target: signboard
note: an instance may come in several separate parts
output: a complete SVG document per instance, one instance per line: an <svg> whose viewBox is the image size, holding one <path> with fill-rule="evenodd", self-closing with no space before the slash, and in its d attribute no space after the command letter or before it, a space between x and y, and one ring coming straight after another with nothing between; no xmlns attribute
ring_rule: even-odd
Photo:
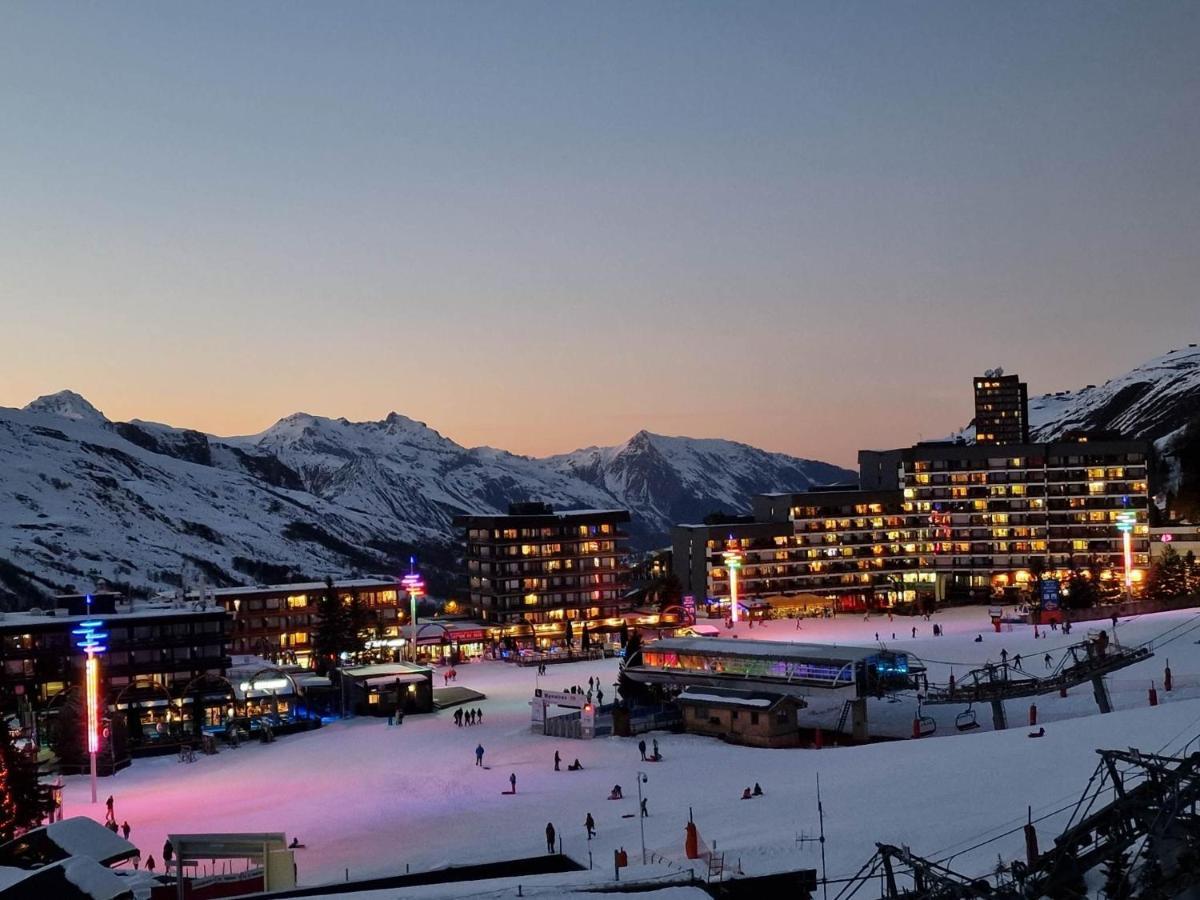
<svg viewBox="0 0 1200 900"><path fill-rule="evenodd" d="M689 621L694 623L696 619L696 601L694 595L684 595L682 604L685 614Z"/></svg>
<svg viewBox="0 0 1200 900"><path fill-rule="evenodd" d="M581 715L581 737L584 739L590 739L595 737L595 708L593 704L588 703L582 708Z"/></svg>
<svg viewBox="0 0 1200 900"><path fill-rule="evenodd" d="M484 629L464 629L462 630L453 630L449 631L448 636L450 640L461 643L470 642L478 642L486 640L486 633Z"/></svg>
<svg viewBox="0 0 1200 900"><path fill-rule="evenodd" d="M1058 610L1061 602L1060 585L1059 580L1052 578L1043 578L1040 583L1041 591L1041 605L1043 610L1050 611Z"/></svg>

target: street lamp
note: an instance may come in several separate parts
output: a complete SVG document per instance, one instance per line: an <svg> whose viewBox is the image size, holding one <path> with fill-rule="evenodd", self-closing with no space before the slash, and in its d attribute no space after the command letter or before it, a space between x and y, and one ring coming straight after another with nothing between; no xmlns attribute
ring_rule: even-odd
<svg viewBox="0 0 1200 900"><path fill-rule="evenodd" d="M85 667L87 742L90 763L91 789L91 803L97 803L97 755L99 748L99 690L98 661L97 656L105 651L106 647L102 642L108 635L100 630L103 624L99 619L80 622L80 626L71 632L78 637L76 645L86 653Z"/></svg>
<svg viewBox="0 0 1200 900"><path fill-rule="evenodd" d="M1132 535L1136 522L1136 513L1131 510L1126 510L1117 514L1116 521L1116 527L1121 532L1123 541L1124 571L1124 580L1126 599L1132 599L1133 571L1132 542Z"/></svg>
<svg viewBox="0 0 1200 900"><path fill-rule="evenodd" d="M415 570L415 557L410 557L410 572L402 578L401 583L405 591L409 594L410 602L411 647L412 660L415 664L417 656L417 602L419 597L425 594L425 586L422 578Z"/></svg>
<svg viewBox="0 0 1200 900"><path fill-rule="evenodd" d="M730 600L731 604L730 617L732 622L736 623L739 618L738 603L738 571L742 565L743 555L735 540L731 536L727 544L727 548L723 553L723 559L729 575L730 589Z"/></svg>
<svg viewBox="0 0 1200 900"><path fill-rule="evenodd" d="M647 864L644 830L644 821L642 784L648 782L648 777L643 771L637 771L637 784L639 804L638 811L643 865Z"/></svg>

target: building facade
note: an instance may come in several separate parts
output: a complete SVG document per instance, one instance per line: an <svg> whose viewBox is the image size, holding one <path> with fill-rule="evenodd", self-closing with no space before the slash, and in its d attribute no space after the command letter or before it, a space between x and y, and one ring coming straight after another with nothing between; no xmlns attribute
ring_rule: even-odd
<svg viewBox="0 0 1200 900"><path fill-rule="evenodd" d="M984 445L1029 444L1027 385L1016 375L1004 375L1001 369L989 371L974 380L976 444Z"/></svg>
<svg viewBox="0 0 1200 900"><path fill-rule="evenodd" d="M905 511L926 521L931 553L922 566L923 584L932 585L936 599L981 599L1001 588L1025 586L1031 578L1030 568L1038 566L1062 576L1071 568L1097 568L1110 577L1124 573L1123 538L1116 525L1121 514L1130 514L1134 521L1132 540L1134 578L1139 581L1149 563L1149 443L1142 441L1080 441L996 446L949 444L922 444L903 452L902 473Z"/></svg>
<svg viewBox="0 0 1200 900"><path fill-rule="evenodd" d="M523 504L511 506L509 515L469 515L456 517L455 525L465 531L465 563L472 614L490 628L494 636L511 639L518 646L548 647L566 641L568 621L576 643L583 627L597 628L630 609L630 602L626 600L626 534L622 527L631 518L625 510L554 511L544 504Z"/></svg>
<svg viewBox="0 0 1200 900"><path fill-rule="evenodd" d="M134 751L181 732L196 732L205 719L203 699L189 689L209 676L223 676L230 662L227 652L228 614L218 606L187 602L121 602L112 595L95 595L88 611L81 597L58 597L59 607L43 612L7 613L0 617L0 709L17 714L28 732L48 736L48 726L72 692L79 692L84 682L84 654L76 647L77 636L71 633L85 621L99 620L106 635L106 650L99 656L99 693L109 715L122 719L121 736Z"/></svg>
<svg viewBox="0 0 1200 900"><path fill-rule="evenodd" d="M1039 444L971 445L960 443L923 444L897 452L899 490L829 490L763 495L753 498L754 521L717 525L681 525L673 529L675 571L687 594L727 604L730 592L725 550L740 552L739 596L742 600L811 594L842 611L889 607L904 603L984 601L1029 590L1038 570L1061 577L1072 569L1095 570L1106 580L1124 577L1124 547L1117 517L1132 516L1131 549L1134 581L1141 580L1149 563L1148 442L1079 440ZM885 480L893 455L872 455L875 478Z"/></svg>
<svg viewBox="0 0 1200 900"><path fill-rule="evenodd" d="M312 663L312 642L318 619L318 604L328 588L323 581L291 584L224 588L207 592L232 616L233 623L230 638L230 652L237 655L252 655L272 660L289 662L308 669ZM335 581L333 586L344 604L349 605L356 596L366 612L371 639L381 646L399 646L402 636L400 632L408 617L407 602L396 578L379 577Z"/></svg>

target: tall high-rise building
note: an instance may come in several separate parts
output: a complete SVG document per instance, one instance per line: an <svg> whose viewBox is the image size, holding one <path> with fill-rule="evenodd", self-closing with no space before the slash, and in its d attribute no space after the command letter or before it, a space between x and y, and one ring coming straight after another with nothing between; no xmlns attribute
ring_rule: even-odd
<svg viewBox="0 0 1200 900"><path fill-rule="evenodd" d="M974 380L976 443L984 445L1029 444L1027 385L1016 375L1006 375L997 367Z"/></svg>

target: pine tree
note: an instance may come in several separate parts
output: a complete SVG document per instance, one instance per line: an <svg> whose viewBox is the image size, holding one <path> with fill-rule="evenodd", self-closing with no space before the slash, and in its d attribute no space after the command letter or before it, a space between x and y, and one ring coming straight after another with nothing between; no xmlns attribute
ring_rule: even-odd
<svg viewBox="0 0 1200 900"><path fill-rule="evenodd" d="M1085 571L1074 565L1068 574L1066 606L1071 609L1087 609L1095 605L1099 595L1096 585Z"/></svg>
<svg viewBox="0 0 1200 900"><path fill-rule="evenodd" d="M6 728L0 727L0 842L8 840L27 829L40 823L54 808L52 788L40 783L37 759L17 749Z"/></svg>
<svg viewBox="0 0 1200 900"><path fill-rule="evenodd" d="M1168 546L1151 568L1147 584L1147 594L1154 599L1168 599L1185 595L1188 591L1186 563L1172 547Z"/></svg>
<svg viewBox="0 0 1200 900"><path fill-rule="evenodd" d="M1189 550L1184 557L1184 566L1186 587L1189 594L1200 592L1200 569L1197 564L1197 559L1194 551Z"/></svg>
<svg viewBox="0 0 1200 900"><path fill-rule="evenodd" d="M351 626L349 609L343 603L334 586L332 578L326 577L325 590L317 604L317 622L313 634L313 648L318 672L322 674L335 666L340 655L346 648L347 638Z"/></svg>
<svg viewBox="0 0 1200 900"><path fill-rule="evenodd" d="M353 654L360 654L365 649L365 636L369 633L370 625L369 611L356 590L352 594L346 617L346 631L343 638L343 651Z"/></svg>

